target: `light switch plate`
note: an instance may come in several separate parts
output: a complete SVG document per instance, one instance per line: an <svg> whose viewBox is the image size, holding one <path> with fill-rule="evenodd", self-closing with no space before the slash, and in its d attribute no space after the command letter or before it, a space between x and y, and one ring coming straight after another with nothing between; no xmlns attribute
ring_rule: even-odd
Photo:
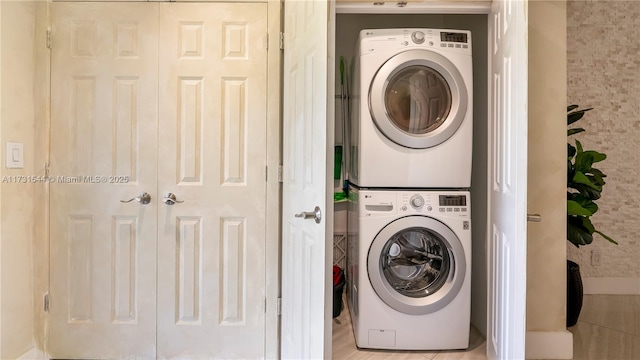
<svg viewBox="0 0 640 360"><path fill-rule="evenodd" d="M7 142L6 145L6 162L5 166L9 169L22 169L24 166L24 147L23 143L19 143Z"/></svg>

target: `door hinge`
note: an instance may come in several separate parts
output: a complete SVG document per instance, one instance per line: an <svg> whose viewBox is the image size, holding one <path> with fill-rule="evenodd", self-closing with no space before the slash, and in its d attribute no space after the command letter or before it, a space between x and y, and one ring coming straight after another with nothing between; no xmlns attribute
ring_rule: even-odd
<svg viewBox="0 0 640 360"><path fill-rule="evenodd" d="M49 292L46 292L44 295L43 302L44 312L48 313L50 309L50 296Z"/></svg>
<svg viewBox="0 0 640 360"><path fill-rule="evenodd" d="M281 165L278 165L278 181L279 183L283 183L283 165L279 164Z"/></svg>
<svg viewBox="0 0 640 360"><path fill-rule="evenodd" d="M281 297L277 298L277 315L280 316L281 316L282 312L281 298L279 298Z"/></svg>
<svg viewBox="0 0 640 360"><path fill-rule="evenodd" d="M269 50L269 34L266 34L266 41L265 39L266 50Z"/></svg>
<svg viewBox="0 0 640 360"><path fill-rule="evenodd" d="M285 33L281 32L279 34L279 48L280 50L284 50L284 34Z"/></svg>
<svg viewBox="0 0 640 360"><path fill-rule="evenodd" d="M50 164L49 162L45 162L45 170L44 168L45 174L45 178L48 178L49 177L50 169Z"/></svg>
<svg viewBox="0 0 640 360"><path fill-rule="evenodd" d="M46 33L46 47L49 49L51 49L51 31L49 28Z"/></svg>
<svg viewBox="0 0 640 360"><path fill-rule="evenodd" d="M265 166L265 181L268 182L268 166Z"/></svg>

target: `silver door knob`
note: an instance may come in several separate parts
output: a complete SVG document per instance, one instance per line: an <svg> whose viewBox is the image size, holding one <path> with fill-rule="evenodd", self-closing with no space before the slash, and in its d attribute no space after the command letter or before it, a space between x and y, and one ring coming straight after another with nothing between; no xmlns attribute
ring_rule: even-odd
<svg viewBox="0 0 640 360"><path fill-rule="evenodd" d="M317 224L321 223L322 215L320 208L317 205L314 210L315 211L309 212L301 212L297 214L293 215L297 218L310 219L314 219Z"/></svg>
<svg viewBox="0 0 640 360"><path fill-rule="evenodd" d="M539 214L527 214L527 221L532 222L541 222L541 215Z"/></svg>
<svg viewBox="0 0 640 360"><path fill-rule="evenodd" d="M185 201L177 200L177 199L176 195L172 193L166 193L163 198L163 202L167 205L173 205L176 203L182 203Z"/></svg>
<svg viewBox="0 0 640 360"><path fill-rule="evenodd" d="M128 203L134 201L134 200L138 202L143 205L145 205L149 204L151 200L151 196L148 193L144 192L142 193L136 197L132 198L128 200L120 200L120 202L124 203Z"/></svg>

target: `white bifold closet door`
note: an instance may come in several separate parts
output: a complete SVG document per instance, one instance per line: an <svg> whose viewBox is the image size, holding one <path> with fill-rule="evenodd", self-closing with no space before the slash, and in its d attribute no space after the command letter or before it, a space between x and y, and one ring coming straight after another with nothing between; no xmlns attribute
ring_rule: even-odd
<svg viewBox="0 0 640 360"><path fill-rule="evenodd" d="M52 3L52 95L50 176L50 313L46 349L51 358L256 358L264 356L265 322L265 241L266 183L264 175L266 160L266 49L265 45L267 4ZM136 200L122 203L145 192L152 198L147 205ZM174 193L177 202L171 206L162 201L167 193Z"/></svg>

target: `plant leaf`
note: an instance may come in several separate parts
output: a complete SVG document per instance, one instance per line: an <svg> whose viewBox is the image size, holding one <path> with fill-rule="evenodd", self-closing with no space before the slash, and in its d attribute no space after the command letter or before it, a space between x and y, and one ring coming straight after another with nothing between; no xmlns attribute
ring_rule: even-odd
<svg viewBox="0 0 640 360"><path fill-rule="evenodd" d="M577 203L583 208L591 212L591 215L595 214L598 210L598 205L590 199L586 198L582 194L578 193L569 193L568 198L568 200L573 201Z"/></svg>
<svg viewBox="0 0 640 360"><path fill-rule="evenodd" d="M583 227L587 229L591 235L595 230L595 228L592 223L589 217L583 217L579 219L581 219Z"/></svg>
<svg viewBox="0 0 640 360"><path fill-rule="evenodd" d="M577 247L583 246L593 242L593 233L597 233L613 244L618 244L614 239L596 229L591 221L590 217L598 211L598 205L593 201L600 198L602 189L605 184L604 180L606 176L601 170L593 168L593 164L607 159L607 155L594 150L584 151L581 141L575 140L575 147L568 143L567 152L568 159L567 168L567 240ZM583 118L586 112L593 108L579 109L579 105L568 105L567 110L567 124L571 125ZM567 129L567 137L586 131L582 128ZM577 193L570 190L574 189Z"/></svg>
<svg viewBox="0 0 640 360"><path fill-rule="evenodd" d="M590 171L594 176L598 176L603 178L607 176L598 169L592 167Z"/></svg>
<svg viewBox="0 0 640 360"><path fill-rule="evenodd" d="M572 129L568 129L568 135L566 136L569 136L579 133L586 131L582 128L574 128Z"/></svg>
<svg viewBox="0 0 640 360"><path fill-rule="evenodd" d="M572 145L568 143L568 151L567 151L569 159L571 159L575 156L576 152L576 148Z"/></svg>
<svg viewBox="0 0 640 360"><path fill-rule="evenodd" d="M593 168L592 167L590 171L592 175L592 181L602 187L602 186L606 184L604 177L606 177L606 175L602 173L599 169Z"/></svg>
<svg viewBox="0 0 640 360"><path fill-rule="evenodd" d="M592 212L587 209L579 204L578 202L572 200L568 200L567 203L567 213L568 215L577 216L591 216Z"/></svg>
<svg viewBox="0 0 640 360"><path fill-rule="evenodd" d="M592 154L587 153L579 151L577 152L575 159L575 165L576 171L579 171L585 173L585 174L589 172L592 166L593 162L593 158Z"/></svg>
<svg viewBox="0 0 640 360"><path fill-rule="evenodd" d="M585 151L582 153L587 154L588 154L592 156L592 163L594 163L602 161L606 159L606 154L601 153L593 150L588 150L590 151Z"/></svg>
<svg viewBox="0 0 640 360"><path fill-rule="evenodd" d="M573 180L575 183L585 185L595 190L601 191L601 187L596 184L593 183L585 174L580 171L576 171L574 175Z"/></svg>
<svg viewBox="0 0 640 360"><path fill-rule="evenodd" d="M573 112L569 112L567 116L567 120L569 126L582 118L586 112L592 110L592 108L586 108L588 109L577 110Z"/></svg>
<svg viewBox="0 0 640 360"><path fill-rule="evenodd" d="M591 243L593 238L592 235L587 228L585 228L582 222L581 217L571 216L567 216L567 240L577 247L589 244Z"/></svg>
<svg viewBox="0 0 640 360"><path fill-rule="evenodd" d="M616 245L620 245L617 242L610 237L599 231L598 230L594 230L595 233L597 233L603 237L610 242Z"/></svg>
<svg viewBox="0 0 640 360"><path fill-rule="evenodd" d="M593 183L597 185L602 189L602 186L606 184L602 177L598 175L586 175L591 179L592 183Z"/></svg>
<svg viewBox="0 0 640 360"><path fill-rule="evenodd" d="M590 200L596 200L600 198L601 196L601 191L593 189L592 188L585 185L580 184L576 183L570 183L569 182L568 187L576 190L582 195L586 198Z"/></svg>

